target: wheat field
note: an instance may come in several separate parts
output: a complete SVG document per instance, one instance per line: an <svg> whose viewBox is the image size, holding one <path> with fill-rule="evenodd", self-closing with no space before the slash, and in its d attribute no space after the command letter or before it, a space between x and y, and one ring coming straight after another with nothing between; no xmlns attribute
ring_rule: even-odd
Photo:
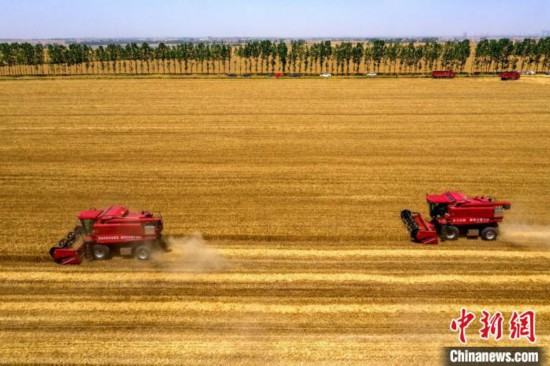
<svg viewBox="0 0 550 366"><path fill-rule="evenodd" d="M547 211L550 194L550 78L528 76L516 82L502 82L497 78L442 80L419 79L245 80L201 79L0 79L0 264L0 363L141 364L440 364L442 346L459 346L457 335L449 331L449 322L463 306L478 313L483 309L505 313L533 309L537 314L537 345L550 344L550 216ZM74 224L79 210L116 204L162 212L173 253L159 253L149 262L120 258L59 267L50 260L48 251ZM404 207L427 213L425 194L457 189L471 195L489 195L512 202L497 242L464 239L429 247L411 243L398 215ZM468 330L469 345L528 345L527 341L479 341L475 325Z"/></svg>

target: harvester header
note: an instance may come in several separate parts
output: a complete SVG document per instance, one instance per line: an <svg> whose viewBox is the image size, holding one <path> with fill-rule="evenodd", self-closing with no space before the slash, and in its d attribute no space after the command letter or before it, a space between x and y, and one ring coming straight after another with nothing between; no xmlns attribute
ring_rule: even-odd
<svg viewBox="0 0 550 366"><path fill-rule="evenodd" d="M420 213L411 211L406 209L401 212L401 218L408 230L413 241L428 244L438 244L438 236L443 240L457 240L459 236L476 237L480 236L484 240L493 241L498 237L498 226L503 221L504 211L511 208L511 203L503 201L498 201L490 197L468 197L460 192L450 191L439 195L428 194L426 198L429 208L431 220L424 219Z"/></svg>

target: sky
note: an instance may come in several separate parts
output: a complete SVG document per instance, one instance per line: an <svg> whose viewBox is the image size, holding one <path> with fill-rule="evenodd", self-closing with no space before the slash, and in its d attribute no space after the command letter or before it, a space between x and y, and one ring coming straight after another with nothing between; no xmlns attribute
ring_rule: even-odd
<svg viewBox="0 0 550 366"><path fill-rule="evenodd" d="M167 37L286 37L295 38L322 37L379 37L424 36L497 35L534 35L550 29L550 0L339 0L283 0L273 1L251 0L6 0L0 0L0 39L84 38Z"/></svg>

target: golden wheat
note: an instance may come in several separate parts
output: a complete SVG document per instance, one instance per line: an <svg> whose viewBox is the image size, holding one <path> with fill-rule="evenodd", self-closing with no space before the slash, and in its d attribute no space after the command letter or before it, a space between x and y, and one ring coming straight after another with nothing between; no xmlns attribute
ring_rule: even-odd
<svg viewBox="0 0 550 366"><path fill-rule="evenodd" d="M550 223L546 208L550 193L550 165L549 86L546 78L536 77L503 84L498 79L302 80L185 80L171 79L61 80L0 80L0 207L4 216L0 223L0 363L198 364L261 363L439 364L441 346L457 345L456 334L449 332L449 322L461 308L509 312L531 308L537 311L538 345L549 345L550 253L545 229ZM207 242L209 256L177 249L145 263L122 258L61 268L50 261L47 250L74 225L77 211L115 203L163 212L166 234L176 238L201 231ZM412 245L398 215L403 207L427 212L424 194L452 189L472 194L492 195L512 202L497 243L463 239L434 246ZM468 329L471 345L498 344L479 341L475 329ZM525 226L539 232L512 234ZM527 345L506 340L497 345Z"/></svg>

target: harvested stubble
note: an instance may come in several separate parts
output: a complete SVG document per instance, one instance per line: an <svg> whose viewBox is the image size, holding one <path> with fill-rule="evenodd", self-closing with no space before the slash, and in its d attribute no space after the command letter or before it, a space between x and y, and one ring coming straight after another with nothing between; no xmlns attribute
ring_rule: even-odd
<svg viewBox="0 0 550 366"><path fill-rule="evenodd" d="M426 211L423 194L451 189L509 199L514 205L505 221L544 229L550 222L545 210L549 199L550 137L549 84L542 79L503 83L494 79L438 81L430 80L30 80L0 81L0 203L4 216L0 224L0 362L5 363L97 363L116 364L265 362L284 363L330 362L439 364L440 346L457 345L457 338L447 327L462 305L478 312L484 308L505 313L530 308L537 310L538 343L548 345L550 251L545 236L505 236L497 243L463 240L428 248L411 245L397 215L405 207ZM46 251L72 226L74 214L83 208L104 206L113 203L162 211L169 235L181 236L200 231L225 264L199 271L185 262L189 259L161 253L151 264L118 258L105 262L87 262L79 267L59 267L50 262ZM475 327L468 332L473 344L481 345Z"/></svg>

